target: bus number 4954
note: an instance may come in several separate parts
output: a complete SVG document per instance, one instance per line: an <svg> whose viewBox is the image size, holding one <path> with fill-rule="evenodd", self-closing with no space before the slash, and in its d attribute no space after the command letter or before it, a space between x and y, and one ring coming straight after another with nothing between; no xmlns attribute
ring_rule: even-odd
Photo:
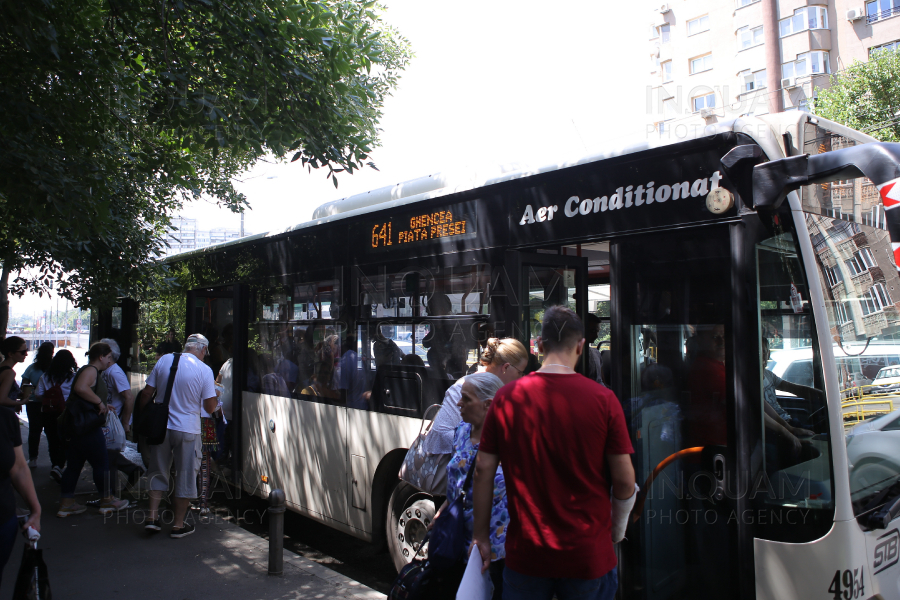
<svg viewBox="0 0 900 600"><path fill-rule="evenodd" d="M828 589L834 600L852 600L863 597L865 592L864 581L864 568L857 568L852 570L836 571L834 576Z"/></svg>

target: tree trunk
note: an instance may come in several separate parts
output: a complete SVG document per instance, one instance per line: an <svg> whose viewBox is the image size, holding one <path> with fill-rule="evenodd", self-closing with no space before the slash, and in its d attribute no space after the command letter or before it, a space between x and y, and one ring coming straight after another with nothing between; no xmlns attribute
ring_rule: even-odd
<svg viewBox="0 0 900 600"><path fill-rule="evenodd" d="M11 271L8 261L4 261L0 275L0 339L5 339L9 318L9 307L8 284Z"/></svg>

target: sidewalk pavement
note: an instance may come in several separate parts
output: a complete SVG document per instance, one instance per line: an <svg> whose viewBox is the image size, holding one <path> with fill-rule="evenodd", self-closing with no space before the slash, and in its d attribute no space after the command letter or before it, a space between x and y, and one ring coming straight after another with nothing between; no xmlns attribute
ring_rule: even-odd
<svg viewBox="0 0 900 600"><path fill-rule="evenodd" d="M47 565L52 591L56 597L71 600L109 598L136 600L182 599L251 600L326 598L354 600L374 600L386 597L347 577L291 552L284 550L284 576L268 577L268 543L218 515L201 518L191 512L197 531L186 538L172 539L168 534L171 525L163 525L162 533L150 534L143 529L147 500L116 514L102 516L95 507L80 515L57 519L56 510L59 499L59 485L49 477L50 465L45 440L43 436L38 465L32 472L42 509L40 547ZM3 573L0 599L5 600L11 597L24 546L21 536ZM76 501L82 503L98 496L87 464L76 489ZM22 435L27 459L27 425L22 425Z"/></svg>

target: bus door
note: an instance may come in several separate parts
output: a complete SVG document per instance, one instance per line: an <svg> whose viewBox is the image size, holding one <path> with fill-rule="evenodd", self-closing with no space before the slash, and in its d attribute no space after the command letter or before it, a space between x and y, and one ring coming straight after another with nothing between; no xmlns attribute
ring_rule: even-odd
<svg viewBox="0 0 900 600"><path fill-rule="evenodd" d="M635 237L611 243L613 340L611 373L613 388L622 404L635 453L633 459L640 491L625 542L619 546L621 579L625 597L650 599L731 597L738 584L735 576L737 528L734 503L725 492L726 475L734 469L733 411L734 393L732 328L732 254L728 227L706 228L701 234L694 230Z"/></svg>
<svg viewBox="0 0 900 600"><path fill-rule="evenodd" d="M241 360L236 351L240 346L236 337L239 332L236 317L240 311L239 286L226 286L194 290L188 293L185 329L183 340L176 340L182 343L190 334L201 333L209 340L209 352L205 360L206 364L212 369L213 375L223 388L220 398L223 402L226 420L231 423L227 436L233 460L231 466L234 472L238 472L241 467L237 444L240 436L232 434L240 430L240 383L233 375L242 371L235 368L235 363Z"/></svg>
<svg viewBox="0 0 900 600"><path fill-rule="evenodd" d="M139 341L137 335L138 313L138 303L130 298L121 298L113 308L92 311L92 319L90 329L90 343L94 343L104 338L114 339L119 345L121 353L118 364L129 377L132 385L132 390L139 390L143 386L143 381L138 379L141 370L138 363L139 347Z"/></svg>
<svg viewBox="0 0 900 600"><path fill-rule="evenodd" d="M514 315L510 330L503 335L519 339L525 344L527 349L541 360L544 360L537 346L544 310L555 305L561 305L575 310L583 320L587 311L587 258L554 254L528 254L516 252L508 252L507 263L516 293L507 297L512 306L506 315Z"/></svg>

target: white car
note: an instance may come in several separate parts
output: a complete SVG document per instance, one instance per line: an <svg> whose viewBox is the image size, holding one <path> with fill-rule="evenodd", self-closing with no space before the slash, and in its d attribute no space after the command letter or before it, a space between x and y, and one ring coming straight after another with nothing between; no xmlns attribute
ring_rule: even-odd
<svg viewBox="0 0 900 600"><path fill-rule="evenodd" d="M868 420L851 428L845 435L850 472L851 492L866 495L875 489L882 489L887 485L891 485L900 478L900 410L896 410L888 414Z"/></svg>
<svg viewBox="0 0 900 600"><path fill-rule="evenodd" d="M900 366L890 366L880 369L875 377L869 386L863 388L864 394L877 394L897 392L900 388Z"/></svg>

